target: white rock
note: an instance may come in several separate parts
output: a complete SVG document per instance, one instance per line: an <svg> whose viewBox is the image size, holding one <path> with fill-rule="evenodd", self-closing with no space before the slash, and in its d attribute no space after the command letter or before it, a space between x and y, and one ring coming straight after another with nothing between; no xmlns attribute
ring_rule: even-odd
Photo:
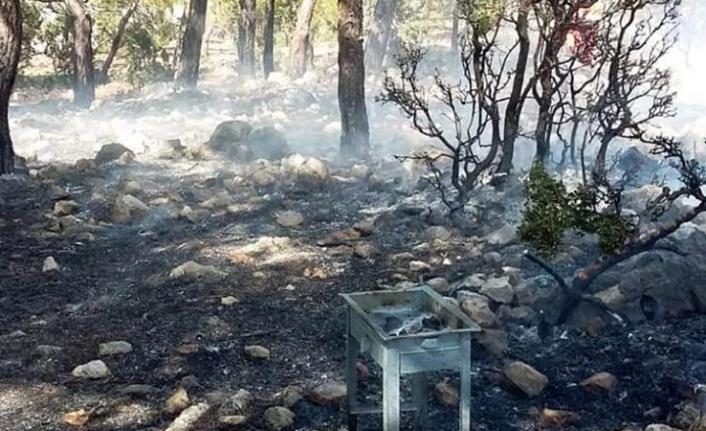
<svg viewBox="0 0 706 431"><path fill-rule="evenodd" d="M516 228L509 224L505 224L504 226L486 236L485 239L488 243L496 245L506 245L516 240L517 238Z"/></svg>
<svg viewBox="0 0 706 431"><path fill-rule="evenodd" d="M225 306L230 306L235 304L239 302L238 299L232 296L228 296L228 297L221 298L221 304Z"/></svg>
<svg viewBox="0 0 706 431"><path fill-rule="evenodd" d="M58 264L52 256L50 256L45 259L43 263L43 267L42 271L45 272L49 272L56 271L60 270L60 266Z"/></svg>
<svg viewBox="0 0 706 431"><path fill-rule="evenodd" d="M99 356L110 356L129 353L133 351L133 347L130 343L123 341L113 341L115 342L101 343L99 346Z"/></svg>
<svg viewBox="0 0 706 431"><path fill-rule="evenodd" d="M420 261L413 261L409 263L409 267L411 271L418 272L423 272L430 271L432 267L428 264L424 262Z"/></svg>
<svg viewBox="0 0 706 431"><path fill-rule="evenodd" d="M111 374L110 370L104 362L100 360L94 360L82 365L77 366L72 372L72 375L77 378L90 379L98 379L107 377Z"/></svg>
<svg viewBox="0 0 706 431"><path fill-rule="evenodd" d="M295 227L301 225L304 221L302 214L296 211L287 211L282 213L277 216L277 223L284 227Z"/></svg>

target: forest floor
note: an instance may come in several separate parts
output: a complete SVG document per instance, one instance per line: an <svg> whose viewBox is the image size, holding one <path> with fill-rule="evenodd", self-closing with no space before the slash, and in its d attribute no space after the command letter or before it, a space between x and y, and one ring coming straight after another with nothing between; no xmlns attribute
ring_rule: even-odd
<svg viewBox="0 0 706 431"><path fill-rule="evenodd" d="M431 266L423 278L443 277L452 282L476 273L492 273L498 269L483 256L501 248L487 244L480 254L472 253L480 238L503 222L457 230L442 250L425 245L426 220L410 211L399 211L400 203L420 198L392 177L405 173L392 162L382 161L372 169L387 181L372 183L336 174L322 187L304 188L281 182L231 194L238 211L209 211L196 222L173 216L158 206L137 223L101 224L86 221L99 215L92 205L95 192L109 196L132 180L144 185L139 196L145 202L179 194L174 206L196 206L216 194L240 168L222 159L205 157L164 162L140 154L134 163L101 167L89 175L46 166L92 156L127 128L152 140L180 138L191 148L206 140L218 122L240 116L259 124L280 122L294 150L323 157L333 168L338 132L333 128L336 106L330 90L319 92L287 84L244 88L242 83L217 92L219 76L204 82L205 94L188 96L154 92L109 96L94 111L78 112L57 101L15 105L11 114L20 154L30 157L38 178L22 174L0 180L0 431L69 430L64 414L85 410L81 430L162 430L175 418L164 403L182 385L193 403L204 401L213 405L245 388L257 399L249 422L235 429L268 430L261 409L281 402L280 394L289 387L305 393L325 380L342 380L345 357L345 305L339 293L376 290L419 278L399 255L406 252ZM477 349L473 366L473 430L537 430L547 425L533 415L534 407L576 412L581 419L564 429L599 431L622 430L664 420L706 362L704 317L630 327L593 338L570 330L541 341L534 329L508 330L509 350L501 360ZM534 399L506 389L494 379L506 359L518 359L534 366L549 378L549 387ZM317 405L306 397L290 409L297 415L291 430L346 430L346 407ZM48 217L54 208L53 185L67 191L79 205L76 214L92 233L81 238L46 234ZM432 387L443 380L458 385L454 372L430 375L430 430L458 430L457 409L439 404ZM389 140L407 150L398 135L403 119L373 107L373 135L377 133L381 160L400 148L386 146ZM609 395L586 392L578 383L602 370L617 376L617 389ZM71 376L75 366L101 358L111 371L108 377L89 381ZM323 248L317 241L375 218L374 228ZM191 260L214 267L214 277L172 276L174 269ZM379 370L367 361L372 376L361 384L369 399L380 399ZM129 353L99 357L99 344L126 340L133 348ZM194 430L226 429L214 408ZM261 345L270 351L269 360L247 360L244 347ZM281 225L277 216L295 210L305 220L294 228ZM380 430L377 416L363 421L361 429ZM44 261L51 255L61 269L43 272ZM525 263L515 262L524 273L535 270ZM424 209L430 202L415 202Z"/></svg>

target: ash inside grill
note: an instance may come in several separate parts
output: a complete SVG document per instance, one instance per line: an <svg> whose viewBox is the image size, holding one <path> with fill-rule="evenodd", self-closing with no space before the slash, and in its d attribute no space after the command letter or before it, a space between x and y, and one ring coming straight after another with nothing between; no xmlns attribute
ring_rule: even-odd
<svg viewBox="0 0 706 431"><path fill-rule="evenodd" d="M431 313L416 309L409 306L397 306L393 307L380 307L372 309L369 313L371 318L375 324L382 328L385 333L392 336L410 335L414 334L436 332L448 329L443 321L437 316Z"/></svg>

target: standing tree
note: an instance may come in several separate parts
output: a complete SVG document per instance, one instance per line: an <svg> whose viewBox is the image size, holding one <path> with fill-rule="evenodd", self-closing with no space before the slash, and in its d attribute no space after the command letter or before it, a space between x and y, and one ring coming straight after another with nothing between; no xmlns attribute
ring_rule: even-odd
<svg viewBox="0 0 706 431"><path fill-rule="evenodd" d="M10 96L15 82L21 52L22 32L22 24L20 0L0 0L0 175L12 173L14 166L14 155L13 146L10 134L8 113Z"/></svg>
<svg viewBox="0 0 706 431"><path fill-rule="evenodd" d="M98 84L105 84L108 80L109 71L111 67L116 55L122 44L123 38L129 22L140 4L140 0L134 0L127 8L120 20L115 34L113 37L109 52L99 74L98 79Z"/></svg>
<svg viewBox="0 0 706 431"><path fill-rule="evenodd" d="M191 0L189 10L188 16L183 38L181 51L175 77L174 90L188 89L188 90L196 87L198 80L202 41L205 28L205 23L208 0Z"/></svg>
<svg viewBox="0 0 706 431"><path fill-rule="evenodd" d="M240 10L238 24L238 55L240 67L242 72L248 75L253 75L255 71L256 60L255 53L256 25L256 0L240 0Z"/></svg>
<svg viewBox="0 0 706 431"><path fill-rule="evenodd" d="M71 16L73 26L72 31L73 43L72 58L74 93L74 103L80 107L88 109L95 98L95 84L92 39L92 19L89 11L83 0L66 0L67 8Z"/></svg>
<svg viewBox="0 0 706 431"><path fill-rule="evenodd" d="M295 77L300 77L306 72L307 62L307 56L310 50L310 29L316 2L316 0L303 0L298 10L296 24L293 36L290 55L291 69L291 74Z"/></svg>
<svg viewBox="0 0 706 431"><path fill-rule="evenodd" d="M365 63L366 71L370 74L376 74L381 72L383 64L388 48L398 4L398 0L377 0L365 48Z"/></svg>
<svg viewBox="0 0 706 431"><path fill-rule="evenodd" d="M365 74L364 55L362 42L363 24L363 11L362 0L339 0L338 41L339 46L338 57L339 74L338 79L338 97L341 116L342 130L340 145L341 155L345 158L366 158L369 154L369 128L365 97Z"/></svg>
<svg viewBox="0 0 706 431"><path fill-rule="evenodd" d="M275 70L274 65L274 56L273 52L274 48L274 34L275 12L275 0L267 0L266 17L266 21L264 31L264 50L263 59L264 75L267 80L268 75Z"/></svg>

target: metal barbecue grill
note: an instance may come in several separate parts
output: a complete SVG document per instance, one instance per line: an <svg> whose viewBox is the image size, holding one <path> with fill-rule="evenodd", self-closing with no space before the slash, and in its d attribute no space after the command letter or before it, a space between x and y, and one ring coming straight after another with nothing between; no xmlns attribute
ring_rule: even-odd
<svg viewBox="0 0 706 431"><path fill-rule="evenodd" d="M398 431L400 427L400 411L414 411L414 430L425 430L427 413L427 372L445 369L460 369L461 380L460 397L460 431L470 431L471 413L471 338L473 333L482 330L455 305L426 285L405 290L364 292L340 295L348 302L348 332L347 375L349 410L349 431L357 430L357 415L382 413L383 431ZM357 354L367 352L383 369L383 384L382 407L361 405L357 399ZM400 403L400 376L412 374L412 403Z"/></svg>

